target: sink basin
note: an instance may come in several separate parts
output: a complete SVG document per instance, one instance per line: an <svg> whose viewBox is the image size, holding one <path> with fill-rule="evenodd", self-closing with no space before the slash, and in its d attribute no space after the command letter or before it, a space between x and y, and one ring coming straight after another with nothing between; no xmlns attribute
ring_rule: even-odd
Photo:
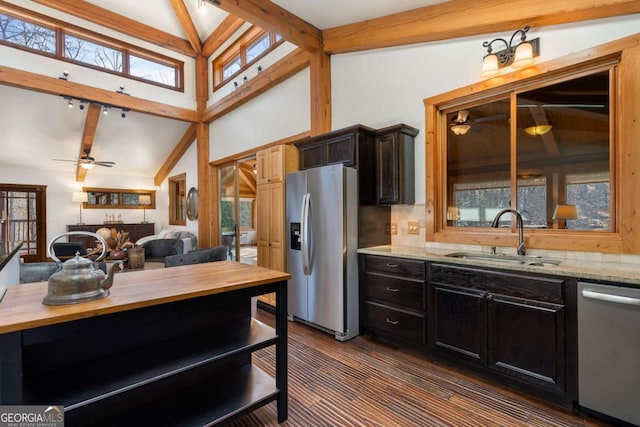
<svg viewBox="0 0 640 427"><path fill-rule="evenodd" d="M447 257L484 260L489 261L494 261L515 264L534 266L556 266L560 264L560 261L536 256L516 255L494 254L479 252L455 252L444 255Z"/></svg>

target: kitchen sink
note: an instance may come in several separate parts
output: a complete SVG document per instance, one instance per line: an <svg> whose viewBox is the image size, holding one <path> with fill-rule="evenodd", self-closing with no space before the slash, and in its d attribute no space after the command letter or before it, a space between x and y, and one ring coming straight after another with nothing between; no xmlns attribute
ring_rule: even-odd
<svg viewBox="0 0 640 427"><path fill-rule="evenodd" d="M555 266L560 265L561 261L536 256L516 255L494 254L479 252L455 252L444 255L447 257L456 258L475 259L489 261L494 261L515 264L534 266Z"/></svg>

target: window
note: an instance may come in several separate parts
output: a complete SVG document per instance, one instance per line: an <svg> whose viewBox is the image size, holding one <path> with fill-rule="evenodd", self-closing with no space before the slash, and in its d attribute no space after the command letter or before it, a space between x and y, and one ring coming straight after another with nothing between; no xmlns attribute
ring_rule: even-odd
<svg viewBox="0 0 640 427"><path fill-rule="evenodd" d="M87 192L87 202L83 203L83 208L88 209L155 209L155 191L151 190L124 189L102 188L94 188L84 187L83 191Z"/></svg>
<svg viewBox="0 0 640 427"><path fill-rule="evenodd" d="M69 34L65 34L64 39L64 56L69 59L78 62L117 72L122 72L123 66L123 52L79 37L73 36Z"/></svg>
<svg viewBox="0 0 640 427"><path fill-rule="evenodd" d="M252 27L244 34L223 53L213 60L214 86L214 90L237 76L283 42L282 37L276 34L267 32L255 26Z"/></svg>
<svg viewBox="0 0 640 427"><path fill-rule="evenodd" d="M65 61L76 63L89 67L172 89L183 90L183 62L159 55L92 32L39 15L14 15L0 11L0 44L19 48Z"/></svg>
<svg viewBox="0 0 640 427"><path fill-rule="evenodd" d="M38 51L49 53L56 53L56 30L33 23L21 20L5 14L0 13L0 40L9 43L14 44Z"/></svg>
<svg viewBox="0 0 640 427"><path fill-rule="evenodd" d="M447 153L446 176L449 198L447 206L458 211L448 210L447 225L455 227L490 227L494 217L501 209L517 206L526 228L537 229L611 230L612 202L609 188L610 164L610 75L614 71L607 69L588 75L544 83L531 90L524 88L487 102L459 106L446 113L446 147ZM556 205L577 204L579 218L561 226L553 216ZM500 222L510 226L511 218L505 215ZM464 133L454 127L461 124L469 127Z"/></svg>

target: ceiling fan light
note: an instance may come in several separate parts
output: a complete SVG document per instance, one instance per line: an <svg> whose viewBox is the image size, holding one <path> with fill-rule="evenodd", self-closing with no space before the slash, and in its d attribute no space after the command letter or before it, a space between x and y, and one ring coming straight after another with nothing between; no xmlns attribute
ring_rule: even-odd
<svg viewBox="0 0 640 427"><path fill-rule="evenodd" d="M552 129L552 125L546 124L548 125L540 125L528 127L523 130L529 135L532 136L539 136L543 135L547 133Z"/></svg>
<svg viewBox="0 0 640 427"><path fill-rule="evenodd" d="M464 135L470 130L471 126L467 124L456 124L451 126L451 128L452 132L456 135Z"/></svg>
<svg viewBox="0 0 640 427"><path fill-rule="evenodd" d="M81 167L86 170L91 170L94 166L94 164L92 163L80 163L80 167Z"/></svg>
<svg viewBox="0 0 640 427"><path fill-rule="evenodd" d="M493 54L489 54L484 57L482 65L482 69L480 75L483 78L488 78L497 75L499 70L498 59L497 55Z"/></svg>
<svg viewBox="0 0 640 427"><path fill-rule="evenodd" d="M523 68L531 65L534 63L533 54L533 49L532 45L528 42L523 42L517 46L515 53L513 62L511 65L515 68Z"/></svg>

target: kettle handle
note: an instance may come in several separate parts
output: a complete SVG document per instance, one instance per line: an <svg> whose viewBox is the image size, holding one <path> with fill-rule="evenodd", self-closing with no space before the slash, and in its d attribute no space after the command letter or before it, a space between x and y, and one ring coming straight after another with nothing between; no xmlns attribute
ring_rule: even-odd
<svg viewBox="0 0 640 427"><path fill-rule="evenodd" d="M102 243L102 251L99 257L94 261L96 262L102 259L106 254L107 244L104 238L96 233L84 231L72 231L63 233L57 236L50 241L47 250L47 255L55 261L55 262L59 263L63 262L58 258L56 257L52 249L55 241L62 237L72 235L86 235L90 236L95 237Z"/></svg>

